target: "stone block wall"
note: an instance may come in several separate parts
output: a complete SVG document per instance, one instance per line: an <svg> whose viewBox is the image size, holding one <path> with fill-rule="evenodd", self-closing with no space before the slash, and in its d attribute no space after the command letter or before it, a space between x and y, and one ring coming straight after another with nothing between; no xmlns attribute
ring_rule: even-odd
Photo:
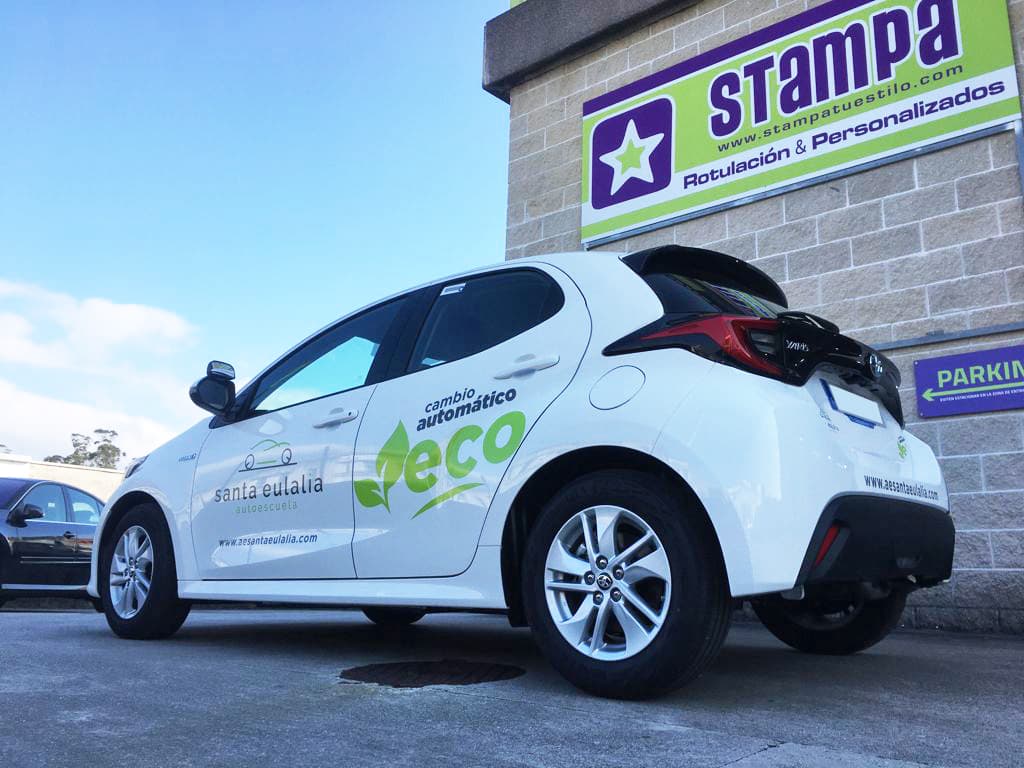
<svg viewBox="0 0 1024 768"><path fill-rule="evenodd" d="M905 619L914 625L1024 633L1024 414L1019 411L925 420L918 417L914 394L913 361L920 358L1024 342L1024 332L990 332L965 340L931 344L921 339L931 334L973 331L1024 322L1024 208L1014 135L1004 133L614 242L603 249L626 252L665 243L706 246L751 261L780 281L794 307L832 318L848 334L886 349L904 373L904 407L910 429L934 448L946 472L958 534L955 577L948 586L915 594ZM707 0L631 32L515 87L511 94L507 258L580 249L581 105L591 98L821 3L817 0ZM1024 48L1024 0L1009 0L1019 72Z"/></svg>

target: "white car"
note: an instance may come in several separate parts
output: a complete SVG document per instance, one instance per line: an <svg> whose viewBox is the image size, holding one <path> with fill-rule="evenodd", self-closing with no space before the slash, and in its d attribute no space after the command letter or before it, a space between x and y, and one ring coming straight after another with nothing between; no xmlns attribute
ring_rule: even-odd
<svg viewBox="0 0 1024 768"><path fill-rule="evenodd" d="M270 365L236 396L231 366L215 362L191 390L192 400L214 414L131 466L103 512L88 592L101 598L110 627L123 638L159 638L177 631L195 600L356 605L378 624L409 624L433 609L507 612L513 625L529 624L550 662L576 686L603 695L640 698L672 689L699 675L717 657L736 604L748 599L768 628L783 641L806 652L851 653L880 641L899 620L908 592L949 579L954 535L943 477L930 447L904 430L896 367L813 314L786 311L787 297L769 276L738 259L701 249L667 246L623 256L595 251L525 259L434 282L369 306L314 334Z"/></svg>

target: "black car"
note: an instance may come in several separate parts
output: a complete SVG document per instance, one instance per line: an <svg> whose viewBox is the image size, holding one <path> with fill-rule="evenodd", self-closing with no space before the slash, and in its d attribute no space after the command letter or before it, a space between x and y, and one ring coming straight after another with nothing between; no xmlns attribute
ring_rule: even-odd
<svg viewBox="0 0 1024 768"><path fill-rule="evenodd" d="M85 589L89 579L90 561L96 527L104 502L77 488L56 482L17 478L0 478L0 605L15 597L87 597Z"/></svg>

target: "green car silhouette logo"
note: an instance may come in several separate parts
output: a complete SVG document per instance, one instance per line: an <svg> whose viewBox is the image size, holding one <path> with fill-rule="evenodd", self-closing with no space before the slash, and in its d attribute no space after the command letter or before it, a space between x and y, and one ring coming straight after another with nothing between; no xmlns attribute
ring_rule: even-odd
<svg viewBox="0 0 1024 768"><path fill-rule="evenodd" d="M281 442L270 439L264 439L252 446L249 453L245 458L242 471L253 471L285 466L289 466L295 463L293 460L292 451L288 442Z"/></svg>

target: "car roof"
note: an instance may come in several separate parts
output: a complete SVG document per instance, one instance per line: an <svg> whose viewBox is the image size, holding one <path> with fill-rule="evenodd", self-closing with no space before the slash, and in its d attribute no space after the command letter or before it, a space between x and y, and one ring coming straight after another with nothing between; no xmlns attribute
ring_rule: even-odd
<svg viewBox="0 0 1024 768"><path fill-rule="evenodd" d="M443 283L499 270L520 268L535 265L547 265L556 267L570 275L585 263L591 268L600 263L611 265L621 261L625 254L602 251L582 251L540 255L487 264L473 269L436 278L416 285L403 288L388 295L376 297L371 301L342 315L311 333L286 350L256 373L240 389L247 387L296 350L346 319L397 298Z"/></svg>
<svg viewBox="0 0 1024 768"><path fill-rule="evenodd" d="M499 270L545 265L557 268L573 278L577 277L584 271L591 273L603 268L612 269L624 264L635 274L642 274L636 267L636 258L652 251L661 251L678 257L678 251L686 251L692 258L704 255L720 266L728 264L736 272L752 276L746 285L746 290L786 306L785 295L774 281L760 270L736 258L715 252L698 249L685 249L674 246L661 246L660 248L628 254L622 252L599 250L562 252L532 256L492 263L461 272L437 278L393 292L389 295L376 297L371 301L333 320L302 339L286 350L257 372L242 388L246 387L306 343L348 318L391 300L439 284Z"/></svg>
<svg viewBox="0 0 1024 768"><path fill-rule="evenodd" d="M14 477L6 477L0 477L0 482L5 481L18 482L30 485L47 483L57 485L74 490L96 499L102 501L99 497L92 493L74 485L57 480L36 478Z"/></svg>

